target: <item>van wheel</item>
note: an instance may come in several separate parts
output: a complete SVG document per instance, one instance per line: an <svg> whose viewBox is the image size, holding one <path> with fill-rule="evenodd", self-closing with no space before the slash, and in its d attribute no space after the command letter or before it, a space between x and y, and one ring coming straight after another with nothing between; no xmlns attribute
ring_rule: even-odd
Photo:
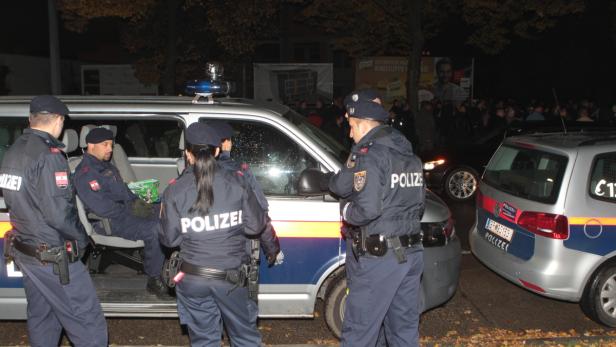
<svg viewBox="0 0 616 347"><path fill-rule="evenodd" d="M342 325L347 294L346 275L343 273L334 280L327 292L326 299L325 297L324 314L326 323L331 331L337 338L341 338Z"/></svg>
<svg viewBox="0 0 616 347"><path fill-rule="evenodd" d="M449 198L455 201L465 201L471 199L474 195L478 186L478 175L476 171L469 167L460 167L451 171L446 177L444 183L444 190L448 198Z"/></svg>
<svg viewBox="0 0 616 347"><path fill-rule="evenodd" d="M595 321L604 325L611 327L616 327L616 265L612 264L606 266L593 277L583 295L580 305L585 314Z"/></svg>

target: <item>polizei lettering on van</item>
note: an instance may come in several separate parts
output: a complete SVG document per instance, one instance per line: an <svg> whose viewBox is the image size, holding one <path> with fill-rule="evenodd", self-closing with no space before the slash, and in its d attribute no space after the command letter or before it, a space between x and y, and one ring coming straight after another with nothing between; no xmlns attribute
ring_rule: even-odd
<svg viewBox="0 0 616 347"><path fill-rule="evenodd" d="M14 175L6 174L0 174L0 188L9 190L18 191L20 190L21 185L22 181L22 177Z"/></svg>
<svg viewBox="0 0 616 347"><path fill-rule="evenodd" d="M191 218L181 218L182 233L186 233L190 231L196 232L211 231L228 228L242 224L242 210L237 210L239 211L228 212L204 216L199 216Z"/></svg>
<svg viewBox="0 0 616 347"><path fill-rule="evenodd" d="M423 172L407 172L405 173L393 173L391 176L391 188L393 189L397 185L403 188L408 187L419 187L423 186Z"/></svg>

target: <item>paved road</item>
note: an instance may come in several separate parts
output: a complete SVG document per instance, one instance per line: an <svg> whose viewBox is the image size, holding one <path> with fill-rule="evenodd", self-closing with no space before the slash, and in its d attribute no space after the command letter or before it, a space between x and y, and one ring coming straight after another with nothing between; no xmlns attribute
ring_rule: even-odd
<svg viewBox="0 0 616 347"><path fill-rule="evenodd" d="M597 324L585 317L577 304L544 298L514 285L487 269L470 254L464 254L459 287L453 298L448 303L423 314L420 327L423 345L429 346L438 344L483 345L545 345L616 345L616 332ZM176 346L188 344L187 336L176 319L108 319L111 342L116 345L161 345ZM258 323L265 343L272 346L306 344L324 346L338 344L327 328L319 313L316 319L283 320L263 319ZM0 345L27 345L25 322L0 322ZM473 222L474 210L471 204L450 204L456 220L456 228L463 242L463 248L468 249L467 230Z"/></svg>

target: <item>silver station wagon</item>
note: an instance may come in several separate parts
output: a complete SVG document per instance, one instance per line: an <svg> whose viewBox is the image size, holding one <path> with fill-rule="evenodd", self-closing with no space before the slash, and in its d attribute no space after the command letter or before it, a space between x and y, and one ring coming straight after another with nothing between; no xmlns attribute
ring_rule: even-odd
<svg viewBox="0 0 616 347"><path fill-rule="evenodd" d="M472 252L487 266L513 283L544 296L579 303L584 312L595 321L616 328L616 133L577 132L528 135L506 139L490 160L482 177L476 203L477 219L469 237Z"/></svg>
<svg viewBox="0 0 616 347"><path fill-rule="evenodd" d="M178 165L182 156L183 130L193 122L224 118L236 131L232 157L249 165L269 200L271 217L286 258L282 265L270 268L262 261L259 300L259 317L313 318L317 299L325 300L323 315L334 334L340 334L346 291L346 282L344 274L345 244L341 238L338 202L328 194L306 197L298 194L299 175L306 169L336 172L349 153L344 148L286 106L225 97L200 100L187 97L89 97L67 96L61 98L71 110L62 137L71 168L79 162L85 143L84 134L94 126L105 126L114 131L116 144L112 160L127 183L152 178L159 180L161 193L169 180L178 176ZM145 293L146 276L142 274L141 241L131 241L92 231L89 216L77 200L81 219L95 245L84 258L90 270L105 314L110 317L172 317L177 315L174 297L164 300ZM422 292L426 310L442 304L454 294L458 282L460 258L460 247L447 206L433 194L429 193L422 225L426 250ZM13 264L0 259L0 319L26 319L26 302L20 273ZM27 125L29 97L0 97L0 158ZM0 194L0 247L3 242L2 236L11 228L9 215Z"/></svg>

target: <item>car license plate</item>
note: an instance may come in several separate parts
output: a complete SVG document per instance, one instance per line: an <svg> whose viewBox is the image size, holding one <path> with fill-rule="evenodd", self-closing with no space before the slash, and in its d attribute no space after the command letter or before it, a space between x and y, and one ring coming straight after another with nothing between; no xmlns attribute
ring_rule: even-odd
<svg viewBox="0 0 616 347"><path fill-rule="evenodd" d="M485 228L487 230L503 239L508 240L506 241L510 242L513 236L513 229L508 227L488 218L487 217Z"/></svg>

